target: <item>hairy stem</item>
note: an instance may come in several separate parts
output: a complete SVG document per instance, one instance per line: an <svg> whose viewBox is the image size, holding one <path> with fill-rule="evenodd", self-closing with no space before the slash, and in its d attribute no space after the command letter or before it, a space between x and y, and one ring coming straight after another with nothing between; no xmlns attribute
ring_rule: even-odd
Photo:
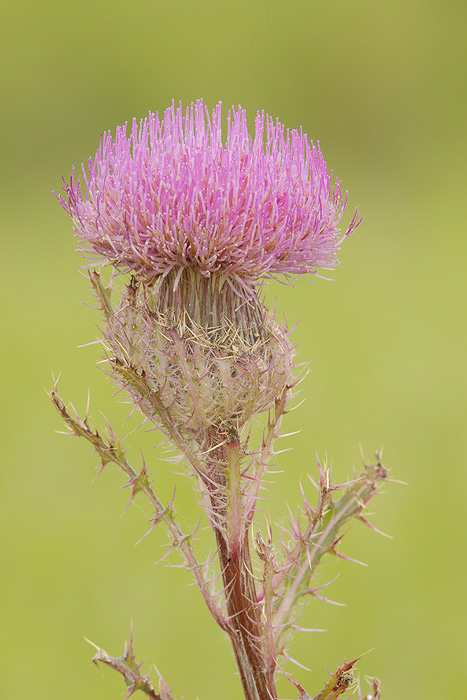
<svg viewBox="0 0 467 700"><path fill-rule="evenodd" d="M160 676L159 692L156 691L150 679L149 674L144 676L141 671L141 664L138 664L135 657L133 646L133 638L131 637L130 644L125 644L124 655L117 657L112 657L103 649L91 642L88 642L96 649L96 653L91 661L97 665L101 663L113 669L123 677L127 687L128 693L124 699L127 700L138 690L142 691L150 700L175 700L169 691L163 679Z"/></svg>
<svg viewBox="0 0 467 700"><path fill-rule="evenodd" d="M153 527L160 521L164 522L174 542L174 547L180 549L186 560L187 566L191 571L199 587L209 611L218 624L225 632L230 628L228 622L224 617L212 597L203 576L201 567L196 558L190 543L190 536L183 533L175 519L175 514L171 504L165 508L153 491L145 467L140 473L136 472L126 459L124 452L114 433L112 431L109 441L104 440L99 433L89 427L87 414L84 420L72 417L55 386L50 393L50 397L54 405L70 429L73 435L87 439L101 459L103 467L109 462L115 463L129 478L127 485L132 487L134 495L139 492L143 492L150 502L154 510Z"/></svg>
<svg viewBox="0 0 467 700"><path fill-rule="evenodd" d="M241 487L240 462L240 442L235 439L229 442L222 441L216 455L217 463L223 466L212 469L211 473L220 488L214 489L210 481L210 495L212 507L217 516L212 522L218 547L218 553L225 593L227 613L231 628L229 632L246 700L275 700L277 696L274 683L274 669L268 667L262 647L263 625L261 620L252 568L249 539L249 524L245 520Z"/></svg>
<svg viewBox="0 0 467 700"><path fill-rule="evenodd" d="M318 511L323 514L322 524L314 516L305 532L301 534L301 538L294 551L288 553L289 564L273 577L272 585L275 590L286 577L291 581L276 612L275 623L276 630L280 630L290 615L290 611L299 597L308 592L303 586L315 570L325 554L330 551L336 553L339 542L342 536L343 527L354 518L362 518L367 503L377 491L379 487L387 478L387 471L380 459L380 453L377 453L378 463L374 465L365 465L365 471L349 485L345 493L338 501L330 499L332 488L326 485L321 489L326 495L322 505L323 510ZM296 569L294 574L290 573L295 565ZM328 511L324 514L324 506ZM319 524L321 529L316 529Z"/></svg>

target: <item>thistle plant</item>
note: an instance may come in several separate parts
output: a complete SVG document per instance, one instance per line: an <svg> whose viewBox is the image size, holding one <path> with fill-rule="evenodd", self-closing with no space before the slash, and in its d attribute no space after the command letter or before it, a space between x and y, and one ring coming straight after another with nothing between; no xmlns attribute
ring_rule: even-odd
<svg viewBox="0 0 467 700"><path fill-rule="evenodd" d="M151 505L149 532L158 526L166 527L173 549L181 552L213 618L230 640L246 700L277 700L276 679L289 655L288 649L305 601L312 597L326 600L314 576L326 554L342 555L337 547L351 520L366 520L366 505L388 476L380 457L346 484L333 484L330 469L318 461L317 472L311 481L316 493L314 501L302 487L299 511L277 527L278 539L273 543L271 526L262 531L255 520L268 469L272 464L284 414L290 411L300 378L288 329L279 323L263 301L262 286L271 277L286 280L335 268L341 244L361 223L357 210L343 233L339 225L347 204L338 180L328 170L320 150L301 132L287 130L264 113L256 116L254 138L248 132L245 112L240 108L228 112L226 141L222 135L221 104L209 113L200 100L185 111L172 105L160 120L157 114L103 135L96 156L66 183L59 200L71 219L103 317L102 340L109 376L143 415L146 423L161 432L182 457L190 473L197 498L215 538L217 563L199 561L195 533L181 531L174 501L164 505L153 490L150 468L135 469L128 461L124 447L111 426L100 432L91 425L88 410L83 418L67 408L54 386L50 396L72 434L90 441L103 467L111 461L124 472L133 498L141 493ZM138 689L154 700L174 700L162 678L157 691L136 662L132 639L122 657L112 657L99 647L94 658L123 674L129 699ZM313 700L329 700L356 690L355 660L341 664ZM252 425L259 422L263 427L259 444L252 444ZM301 700L312 697L286 673ZM99 268L112 265L111 282L104 281ZM371 699L380 697L379 682L374 678Z"/></svg>

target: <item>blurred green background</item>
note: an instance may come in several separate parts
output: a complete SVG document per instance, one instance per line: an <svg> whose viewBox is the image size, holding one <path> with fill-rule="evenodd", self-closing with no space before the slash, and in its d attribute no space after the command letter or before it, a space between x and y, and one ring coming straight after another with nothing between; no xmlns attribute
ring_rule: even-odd
<svg viewBox="0 0 467 700"><path fill-rule="evenodd" d="M197 519L189 484L158 458L157 435L130 433L138 421L123 425L128 409L111 398L112 389L96 366L98 347L77 348L96 338L96 315L83 278L69 220L52 195L75 166L95 153L101 132L182 99L184 105L201 96L211 108L219 100L247 108L251 126L258 108L319 140L326 159L350 193L348 216L358 203L365 221L344 246L334 281L298 282L297 290L270 284L268 295L295 325L300 361L312 360L312 372L303 387L306 403L286 419L286 431L302 430L290 440L267 505L274 521L298 500L298 477L315 470L315 451L332 462L336 478L345 479L359 463L359 442L369 460L383 443L386 466L409 486L391 485L374 503L374 524L395 537L388 541L362 526L354 527L341 551L369 563L369 569L333 560L322 572L322 582L342 572L329 594L348 606L342 609L311 601L303 624L327 629L326 634L298 635L292 651L312 672L286 667L314 696L320 689L328 667L374 648L360 663L361 673L382 677L384 698L437 700L463 696L466 687L465 638L465 465L466 329L465 325L466 51L467 4L462 0L325 1L135 1L27 2L3 7L1 34L2 271L2 377L1 640L0 657L2 698L111 700L123 696L123 682L109 670L97 673L83 635L119 655L133 619L138 656L156 664L180 700L239 700L241 692L228 644L209 617L186 572L153 565L163 552L164 536L160 532L133 546L147 528L143 503L120 517L128 500L119 473L110 468L93 483L96 460L85 444L55 434L62 427L43 390L59 372L61 394L83 411L90 388L92 413L102 426L104 414L127 437L132 459L139 463L142 445L162 499L168 498L177 482L177 506L189 523ZM282 683L281 697L295 697L292 687Z"/></svg>

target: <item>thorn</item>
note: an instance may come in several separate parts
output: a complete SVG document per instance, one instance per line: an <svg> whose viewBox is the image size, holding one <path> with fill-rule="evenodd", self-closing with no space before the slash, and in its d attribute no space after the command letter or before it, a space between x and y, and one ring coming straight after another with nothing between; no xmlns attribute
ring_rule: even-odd
<svg viewBox="0 0 467 700"><path fill-rule="evenodd" d="M388 539L393 539L393 536L390 535L386 533L379 529L362 516L359 516L359 519L367 526L378 534L379 534Z"/></svg>
<svg viewBox="0 0 467 700"><path fill-rule="evenodd" d="M86 637L84 635L83 638L84 640L98 651L101 651L101 648Z"/></svg>
<svg viewBox="0 0 467 700"><path fill-rule="evenodd" d="M368 567L368 564L359 560L346 556L340 553L335 551L336 556L340 558L350 562L355 563L364 567Z"/></svg>

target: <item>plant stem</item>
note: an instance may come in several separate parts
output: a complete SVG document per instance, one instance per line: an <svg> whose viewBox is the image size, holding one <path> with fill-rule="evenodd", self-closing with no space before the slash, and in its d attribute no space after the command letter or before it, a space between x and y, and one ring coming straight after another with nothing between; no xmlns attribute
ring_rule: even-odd
<svg viewBox="0 0 467 700"><path fill-rule="evenodd" d="M220 531L216 529L216 534L219 550L219 558L223 573L223 580L227 597L227 611L233 628L230 636L246 700L270 700L277 697L272 679L268 677L266 667L261 653L259 631L261 622L256 619L257 613L250 600L254 590L254 583L248 569L249 551L248 534L245 539L243 550L239 555L229 555L224 536Z"/></svg>
<svg viewBox="0 0 467 700"><path fill-rule="evenodd" d="M272 670L266 660L262 646L263 636L263 628L252 569L249 539L249 523L245 521L245 513L242 504L240 465L240 441L236 438L231 438L231 442L227 442L219 439L219 445L212 457L217 461L210 471L210 498L213 511L216 515L211 521L216 538L225 594L228 619L230 623L229 635L233 648L246 700L275 700L277 696L274 681L274 663Z"/></svg>

